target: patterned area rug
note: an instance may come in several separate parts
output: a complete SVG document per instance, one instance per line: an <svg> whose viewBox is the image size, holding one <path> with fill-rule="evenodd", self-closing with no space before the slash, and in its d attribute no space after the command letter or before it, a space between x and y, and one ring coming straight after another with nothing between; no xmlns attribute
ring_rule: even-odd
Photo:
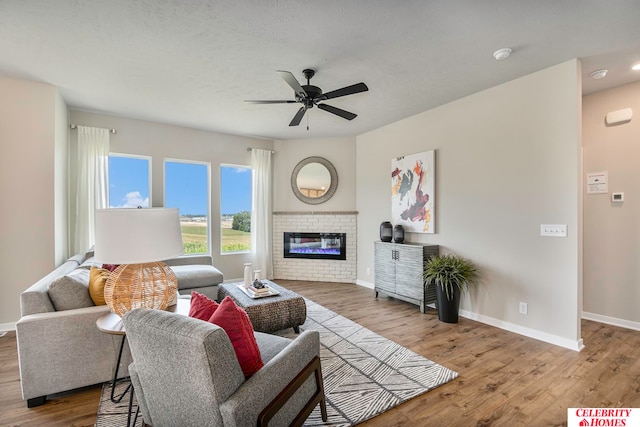
<svg viewBox="0 0 640 427"><path fill-rule="evenodd" d="M127 426L127 422L129 407L129 401L130 395L127 393L119 403L112 403L110 399L111 387L111 382L103 383L95 427L122 427ZM126 389L129 383L125 380L121 380L116 383L114 396L120 396L122 392ZM135 427L145 427L141 416L138 416ZM137 408L134 394L133 407L131 415L132 422Z"/></svg>
<svg viewBox="0 0 640 427"><path fill-rule="evenodd" d="M356 323L337 314L307 299L307 319L301 330L319 330L321 345L321 360L327 404L328 423L322 422L318 406L306 421L305 426L351 426L376 416L404 402L450 381L457 377L457 373L427 359L390 340L386 339ZM119 404L112 404L109 398L110 383L103 386L96 427L125 426L127 421L128 396ZM279 332L279 335L295 339L293 329ZM143 426L139 419L136 426Z"/></svg>

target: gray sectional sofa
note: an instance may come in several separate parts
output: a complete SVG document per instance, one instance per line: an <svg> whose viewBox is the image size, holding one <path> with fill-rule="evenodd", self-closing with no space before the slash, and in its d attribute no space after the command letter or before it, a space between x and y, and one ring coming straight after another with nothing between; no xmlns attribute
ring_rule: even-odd
<svg viewBox="0 0 640 427"><path fill-rule="evenodd" d="M95 321L110 310L106 305L94 306L88 292L89 269L94 264L92 251L74 256L23 292L20 297L21 317L16 324L16 330L22 394L29 407L43 404L49 395L111 380L116 362L120 343L120 337L99 331ZM165 261L173 270L178 280L178 289L180 294L188 295L194 290L216 299L219 284L223 282L223 274L213 266L211 256L187 256ZM131 361L129 350L125 347L119 371L120 376L127 376L127 367Z"/></svg>

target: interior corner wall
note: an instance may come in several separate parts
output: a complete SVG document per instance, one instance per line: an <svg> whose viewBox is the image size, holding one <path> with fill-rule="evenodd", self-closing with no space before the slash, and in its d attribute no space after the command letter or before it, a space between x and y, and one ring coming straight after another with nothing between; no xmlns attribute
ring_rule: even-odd
<svg viewBox="0 0 640 427"><path fill-rule="evenodd" d="M56 90L55 111L55 128L54 151L54 232L55 252L54 259L55 265L60 265L69 257L68 210L68 183L69 131L68 110L66 104L60 94Z"/></svg>
<svg viewBox="0 0 640 427"><path fill-rule="evenodd" d="M323 138L296 140L276 141L274 147L277 152L274 157L274 201L273 208L274 212L325 211L355 211L356 175L355 167L356 159L356 137L337 137L335 138ZM312 156L323 157L330 161L336 169L338 177L338 186L335 193L331 199L319 205L312 205L302 202L296 198L292 191L291 182L291 175L296 165L302 160Z"/></svg>
<svg viewBox="0 0 640 427"><path fill-rule="evenodd" d="M581 207L579 201L580 149L580 62L571 60L458 100L357 137L358 273L358 282L374 283L373 242L379 239L379 223L391 219L391 160L396 157L436 149L435 234L406 233L406 241L440 245L441 252L453 252L473 260L482 270L483 284L463 299L461 309L465 316L509 330L576 350L581 349L580 326L580 259ZM540 237L540 224L567 224L567 238ZM528 315L519 314L519 302L528 302Z"/></svg>
<svg viewBox="0 0 640 427"><path fill-rule="evenodd" d="M640 294L640 194L640 83L634 83L583 97L583 152L585 173L608 171L608 192L601 194L584 194L584 317L640 330L640 312L638 305ZM605 120L607 113L630 107L634 114L630 122L607 127ZM613 192L624 192L624 203L610 201Z"/></svg>
<svg viewBox="0 0 640 427"><path fill-rule="evenodd" d="M201 130L166 124L74 110L70 110L70 121L78 125L106 128L115 128L118 134L110 135L110 150L115 153L152 156L151 204L155 207L164 206L164 159L206 162L210 164L210 212L211 248L214 264L224 275L225 281L236 279L240 280L243 276L243 264L250 261L250 253L220 255L220 165L225 164L250 166L251 156L248 147L273 149L273 141ZM71 156L75 156L77 141L77 131L72 131L70 141ZM74 179L76 172L71 170L70 195L75 193ZM76 208L72 199L70 208L71 218Z"/></svg>
<svg viewBox="0 0 640 427"><path fill-rule="evenodd" d="M0 247L0 259L2 274L0 285L0 331L18 320L20 316L19 296L21 292L56 267L55 219L56 201L55 172L55 154L57 89L50 85L28 81L0 78L0 167L1 232Z"/></svg>

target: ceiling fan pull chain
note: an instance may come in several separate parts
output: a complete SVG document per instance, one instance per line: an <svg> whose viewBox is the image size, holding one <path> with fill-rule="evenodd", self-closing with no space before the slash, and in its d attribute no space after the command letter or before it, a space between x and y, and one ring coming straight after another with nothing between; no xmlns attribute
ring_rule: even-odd
<svg viewBox="0 0 640 427"><path fill-rule="evenodd" d="M307 124L307 131L309 131L309 115L311 114L307 114L306 118Z"/></svg>

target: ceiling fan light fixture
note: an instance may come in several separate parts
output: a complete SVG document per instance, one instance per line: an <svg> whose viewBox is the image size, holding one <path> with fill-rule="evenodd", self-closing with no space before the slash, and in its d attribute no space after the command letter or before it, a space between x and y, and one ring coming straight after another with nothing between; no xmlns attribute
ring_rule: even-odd
<svg viewBox="0 0 640 427"><path fill-rule="evenodd" d="M635 64L630 68L634 71L640 71L640 62L639 62Z"/></svg>
<svg viewBox="0 0 640 427"><path fill-rule="evenodd" d="M590 73L590 75L593 79L598 80L603 78L607 76L608 70L606 69L599 69L601 70L597 70Z"/></svg>
<svg viewBox="0 0 640 427"><path fill-rule="evenodd" d="M307 81L307 85L301 85L292 73L288 71L279 70L277 72L281 77L294 91L294 96L295 100L248 100L244 102L264 104L300 103L302 105L288 126L298 126L308 110L312 109L315 106L319 109L323 110L347 120L353 120L358 115L324 103L323 102L327 100L368 91L368 88L365 83L361 82L325 93L318 87L310 84L310 80L315 74L314 69L304 69L303 73ZM308 129L308 114L307 116L307 131Z"/></svg>
<svg viewBox="0 0 640 427"><path fill-rule="evenodd" d="M512 53L512 49L508 48L503 48L498 50L493 53L494 58L499 61L502 60L508 59L511 53Z"/></svg>

